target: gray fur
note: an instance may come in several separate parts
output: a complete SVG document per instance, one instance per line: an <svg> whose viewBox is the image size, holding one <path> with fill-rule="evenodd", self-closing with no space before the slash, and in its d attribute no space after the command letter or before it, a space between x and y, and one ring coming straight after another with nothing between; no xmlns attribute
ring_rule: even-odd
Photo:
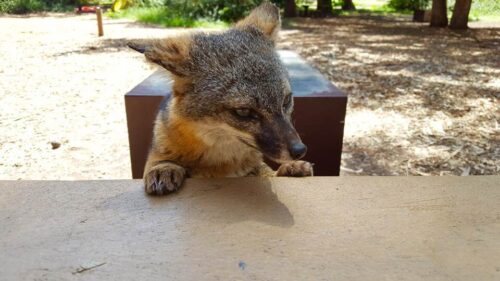
<svg viewBox="0 0 500 281"><path fill-rule="evenodd" d="M193 45L190 54L191 58L190 65L191 78L193 82L192 91L183 99L180 113L199 118L216 115L225 109L241 107L250 108L271 113L277 113L281 112L284 99L287 93L284 85L289 84L286 70L274 49L273 42L267 38L255 28L250 27L243 30L233 29L221 34L208 35L204 34L195 35Z"/></svg>
<svg viewBox="0 0 500 281"><path fill-rule="evenodd" d="M256 28L251 26L241 29L233 29L220 34L199 34L194 36L188 65L192 86L190 91L179 101L178 114L191 118L200 119L208 117L219 120L239 129L254 135L257 144L262 151L272 159L281 159L291 143L300 140L293 127L290 120L292 105L285 106L285 101L290 95L288 74L278 55L275 50L273 41ZM233 110L239 108L250 108L259 115L260 121L243 121L234 116Z"/></svg>
<svg viewBox="0 0 500 281"><path fill-rule="evenodd" d="M274 48L277 31L280 27L279 11L277 7L267 2L254 10L248 17L225 32L212 34L202 33L191 35L188 52L184 52L185 45L179 45L173 40L163 42L159 41L151 46L134 46L134 49L146 50L145 54L148 59L164 67L174 75L174 79L182 79L181 92L176 92L176 106L159 114L167 124L169 111L174 110L177 115L194 120L208 119L229 125L236 129L252 135L254 140L250 145L257 146L263 154L276 161L280 162L292 160L289 151L293 144L302 143L291 122L291 115L293 108L288 74ZM257 118L249 119L242 119L235 114L235 109L250 109Z"/></svg>

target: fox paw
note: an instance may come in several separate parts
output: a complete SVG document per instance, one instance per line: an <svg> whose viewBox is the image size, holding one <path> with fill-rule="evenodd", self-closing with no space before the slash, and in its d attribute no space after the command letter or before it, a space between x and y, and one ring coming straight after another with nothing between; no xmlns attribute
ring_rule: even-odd
<svg viewBox="0 0 500 281"><path fill-rule="evenodd" d="M283 177L300 177L313 176L313 166L311 163L304 161L295 161L293 162L285 163L280 166L276 173L276 176Z"/></svg>
<svg viewBox="0 0 500 281"><path fill-rule="evenodd" d="M161 163L151 168L144 176L145 192L151 195L162 195L170 193L175 191L179 189L183 182L185 178L186 174L186 170L182 167L172 163Z"/></svg>

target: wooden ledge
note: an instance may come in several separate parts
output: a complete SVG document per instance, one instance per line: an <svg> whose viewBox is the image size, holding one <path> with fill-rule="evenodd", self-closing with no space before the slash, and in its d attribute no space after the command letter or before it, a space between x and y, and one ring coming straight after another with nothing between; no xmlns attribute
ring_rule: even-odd
<svg viewBox="0 0 500 281"><path fill-rule="evenodd" d="M147 197L143 193L140 181L127 180L111 181L0 181L0 279L7 280L500 280L500 176L476 177L330 177L300 178L189 180L180 193L165 197Z"/></svg>

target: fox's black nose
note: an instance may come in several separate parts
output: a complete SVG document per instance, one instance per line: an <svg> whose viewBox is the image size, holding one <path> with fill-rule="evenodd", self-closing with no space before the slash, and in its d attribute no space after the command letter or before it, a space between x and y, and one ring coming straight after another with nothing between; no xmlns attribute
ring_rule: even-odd
<svg viewBox="0 0 500 281"><path fill-rule="evenodd" d="M303 157L306 153L307 151L307 147L301 142L300 141L292 143L289 149L290 154L293 159L299 159Z"/></svg>

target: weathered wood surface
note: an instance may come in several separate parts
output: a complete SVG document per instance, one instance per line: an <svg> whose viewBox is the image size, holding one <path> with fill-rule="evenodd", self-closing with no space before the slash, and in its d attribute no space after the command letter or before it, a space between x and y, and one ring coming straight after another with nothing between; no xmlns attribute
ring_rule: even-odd
<svg viewBox="0 0 500 281"><path fill-rule="evenodd" d="M302 178L189 180L180 193L165 197L148 197L143 194L140 181L84 181L68 182L14 181L0 182L0 280L500 280L500 176L477 177L372 177Z"/></svg>

